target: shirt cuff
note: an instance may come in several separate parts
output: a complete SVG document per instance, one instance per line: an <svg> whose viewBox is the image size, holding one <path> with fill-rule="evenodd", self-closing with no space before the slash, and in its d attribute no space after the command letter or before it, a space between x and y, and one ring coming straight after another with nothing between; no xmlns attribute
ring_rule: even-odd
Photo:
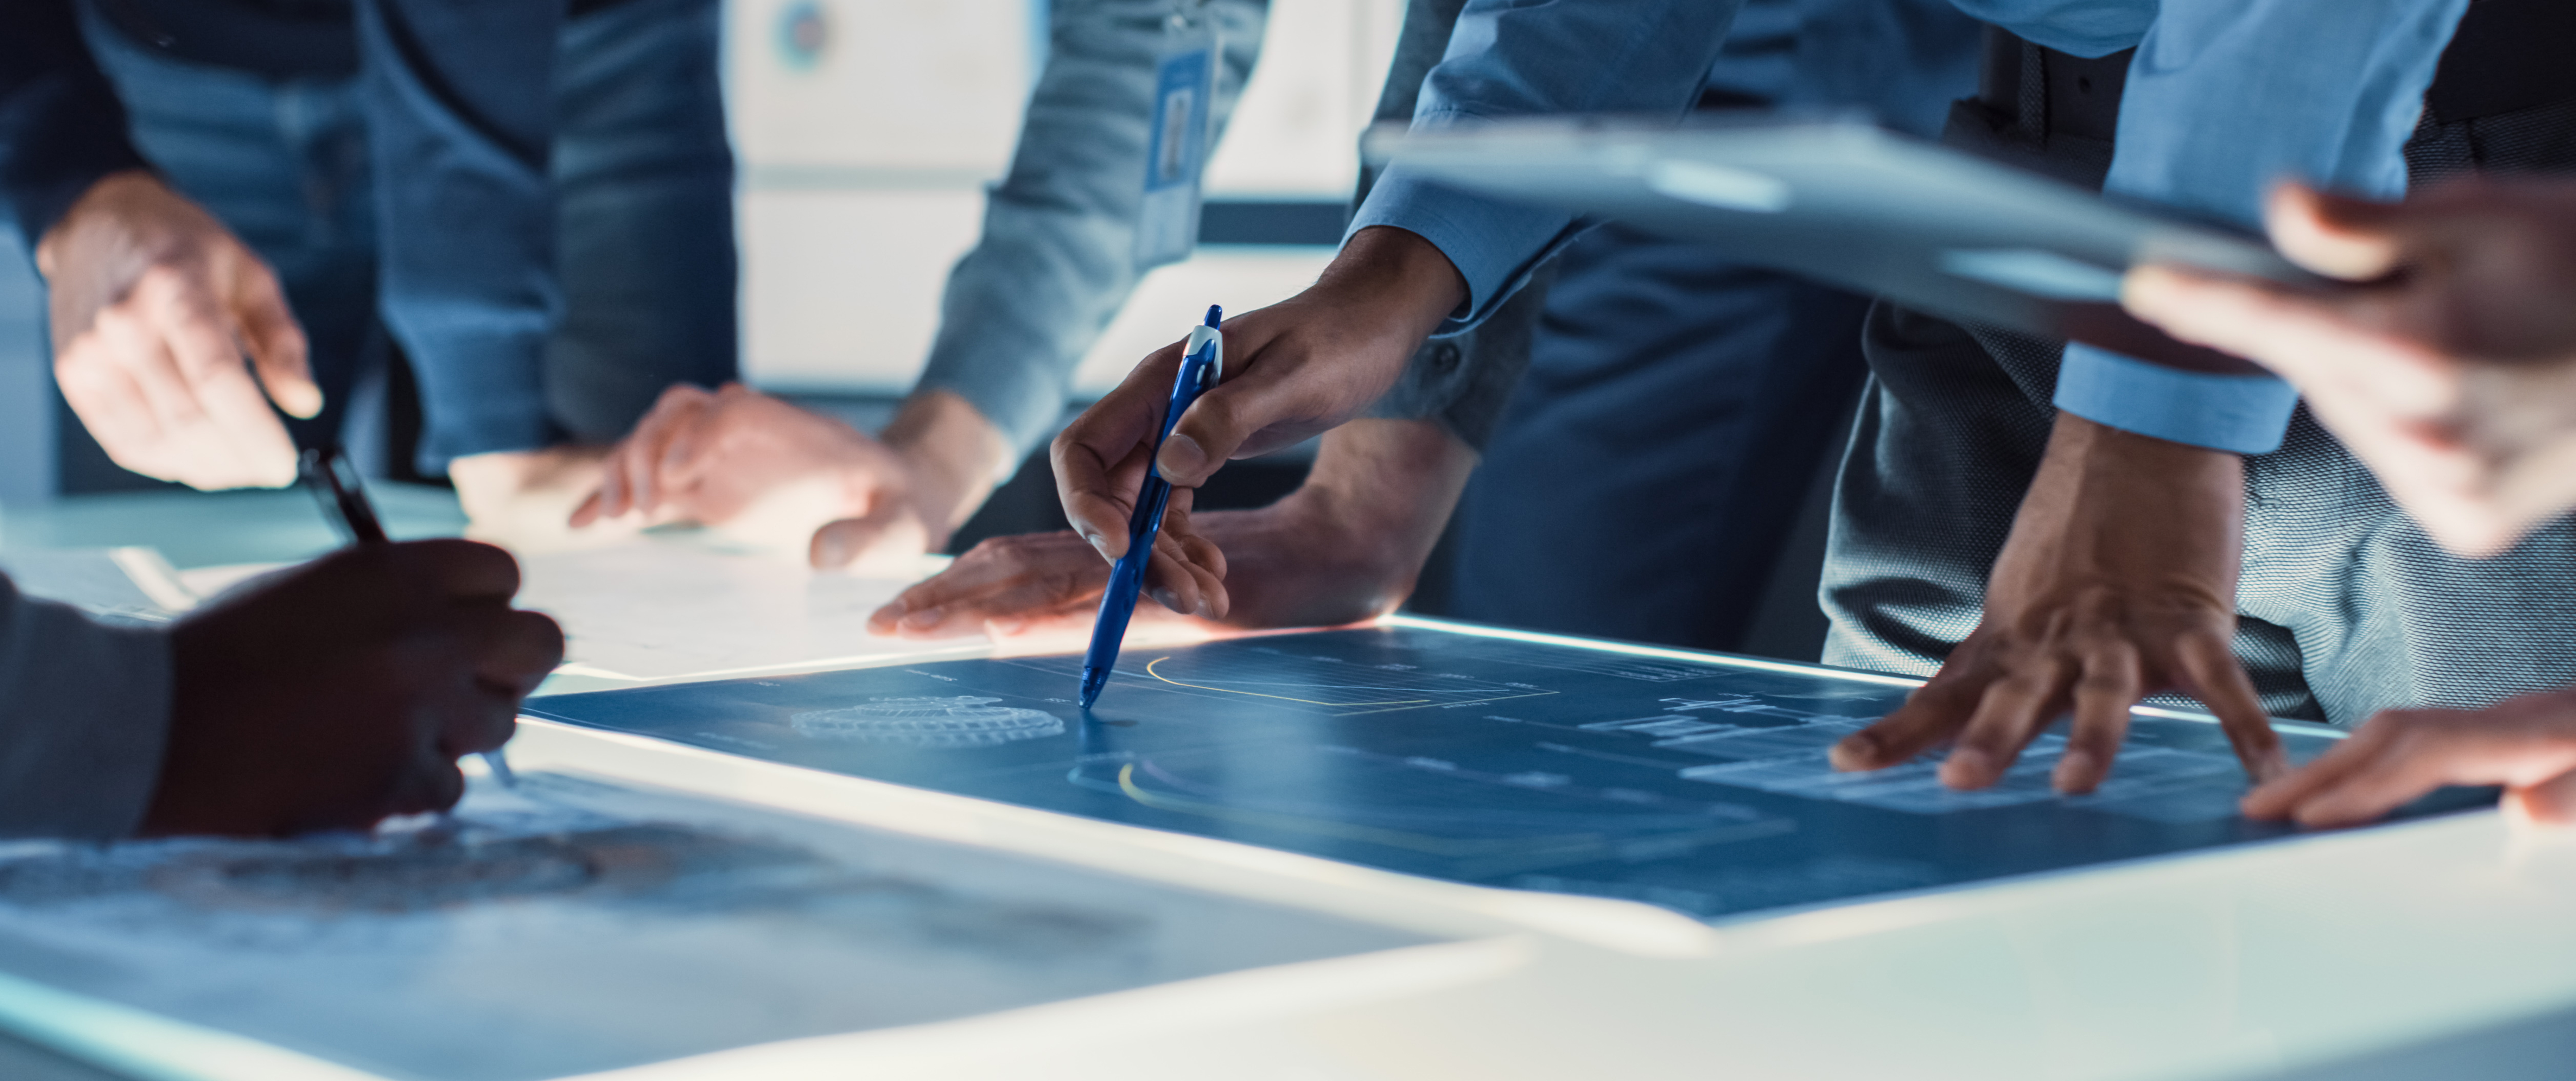
<svg viewBox="0 0 2576 1081"><path fill-rule="evenodd" d="M1429 241L1447 257L1466 282L1468 299L1434 334L1452 334L1474 327L1527 281L1533 269L1580 231L1575 216L1471 195L1421 179L1400 163L1384 171L1354 216L1344 238L1375 225L1405 229Z"/></svg>
<svg viewBox="0 0 2576 1081"><path fill-rule="evenodd" d="M2279 448L2299 398L2291 384L2272 376L2201 373L2168 367L2081 344L2069 344L2060 369L2054 399L2057 408L2104 425L2173 442L2247 455L2267 453Z"/></svg>
<svg viewBox="0 0 2576 1081"><path fill-rule="evenodd" d="M129 836L140 827L161 774L172 703L172 661L166 629L105 626L64 605L22 598L0 581L0 601L5 601L6 657L0 659L0 685L15 716L0 724L10 744L0 748L0 835L106 840Z"/></svg>

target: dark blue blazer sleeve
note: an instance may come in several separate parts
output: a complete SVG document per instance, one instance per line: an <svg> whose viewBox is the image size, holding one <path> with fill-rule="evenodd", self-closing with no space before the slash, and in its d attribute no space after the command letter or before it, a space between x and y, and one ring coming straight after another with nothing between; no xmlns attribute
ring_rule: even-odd
<svg viewBox="0 0 2576 1081"><path fill-rule="evenodd" d="M0 0L0 85L0 206L30 249L92 184L110 172L149 167L130 141L124 108L88 51L78 25L72 0Z"/></svg>

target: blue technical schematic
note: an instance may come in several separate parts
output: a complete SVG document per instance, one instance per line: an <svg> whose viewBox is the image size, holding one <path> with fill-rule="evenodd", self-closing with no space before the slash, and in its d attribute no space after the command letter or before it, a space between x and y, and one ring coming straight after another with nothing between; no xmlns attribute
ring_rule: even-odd
<svg viewBox="0 0 2576 1081"><path fill-rule="evenodd" d="M1146 827L1217 837L1453 881L1641 900L1707 918L1930 888L2287 836L2295 830L2236 815L2246 779L2214 723L2140 715L2109 780L2094 795L2061 797L2048 786L2064 737L2044 734L1996 787L1963 793L1941 787L1928 759L1873 773L1834 773L1825 749L1903 702L1905 682L1820 668L1531 641L1415 625L1274 635L1130 652L1088 718L1074 704L1081 656L967 660L545 697L527 704L527 715L874 779ZM2487 802L2491 792L2444 792L2408 810L2415 815ZM2321 753L2332 736L2285 730L2295 760Z"/></svg>

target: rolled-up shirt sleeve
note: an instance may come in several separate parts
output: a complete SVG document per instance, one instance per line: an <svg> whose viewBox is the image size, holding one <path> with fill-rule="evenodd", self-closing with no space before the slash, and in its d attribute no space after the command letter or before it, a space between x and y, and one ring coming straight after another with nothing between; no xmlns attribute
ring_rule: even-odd
<svg viewBox="0 0 2576 1081"><path fill-rule="evenodd" d="M5 577L0 577L0 836L110 839L131 835L139 828L161 773L172 700L169 636L157 629L110 626L95 622L68 606L24 597Z"/></svg>
<svg viewBox="0 0 2576 1081"><path fill-rule="evenodd" d="M1437 130L1505 117L1569 113L1612 113L1679 116L1695 101L1741 0L1471 0L1460 13L1443 60L1425 78L1412 120L1414 131ZM1581 223L1572 215L1475 196L1431 183L1399 164L1382 173L1355 214L1349 232L1384 225L1411 231L1438 247L1466 280L1468 300L1438 331L1445 335L1473 327L1527 281L1533 269L1580 231Z"/></svg>
<svg viewBox="0 0 2576 1081"><path fill-rule="evenodd" d="M19 0L6 6L7 31L0 34L0 204L30 250L97 180L112 173L149 167L131 143L121 102L87 50L70 0Z"/></svg>
<svg viewBox="0 0 2576 1081"><path fill-rule="evenodd" d="M2263 194L2274 181L2292 176L2370 197L2397 198L2407 189L2403 152L2439 61L2468 0L2165 0L2131 67L2121 111L2117 148L2104 190L2258 227ZM2298 399L2288 385L2268 376L2211 374L2167 368L2091 346L2074 345L2066 352L2054 401L2058 408L2112 427L2207 448L2253 454L2278 448Z"/></svg>

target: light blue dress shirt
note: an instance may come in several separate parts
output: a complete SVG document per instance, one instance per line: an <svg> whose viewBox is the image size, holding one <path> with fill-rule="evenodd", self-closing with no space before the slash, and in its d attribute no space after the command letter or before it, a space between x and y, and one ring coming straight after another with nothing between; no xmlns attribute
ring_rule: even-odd
<svg viewBox="0 0 2576 1081"><path fill-rule="evenodd" d="M2278 179L2297 177L2369 197L2402 197L2407 181L2403 152L2441 55L2469 0L2166 0L2131 65L2106 190L2258 227L2263 193ZM2054 399L2058 408L2098 422L2171 441L2252 455L2278 448L2298 399L2290 385L2269 376L2208 374L2164 367L2080 343L2067 348Z"/></svg>
<svg viewBox="0 0 2576 1081"><path fill-rule="evenodd" d="M2403 193L2403 150L2424 92L2467 0L2004 0L1956 0L1961 10L2045 46L2090 57L2139 46L2128 81L2107 191L2255 224L2263 191L2276 179L2292 175L2377 196ZM1469 0L1444 62L1426 79L1414 127L1435 129L1506 116L1572 112L1679 113L1691 103L1737 8L1738 0ZM2214 449L2258 454L2278 446L2297 396L2271 377L2214 375L2176 370L2080 345L2067 352L2056 401L2059 407L2113 427ZM1428 183L1399 166L1389 169L1355 216L1350 230L1385 224L1414 231L1441 249L1465 277L1470 298L1440 330L1452 334L1482 320L1580 227L1569 215L1487 200Z"/></svg>

